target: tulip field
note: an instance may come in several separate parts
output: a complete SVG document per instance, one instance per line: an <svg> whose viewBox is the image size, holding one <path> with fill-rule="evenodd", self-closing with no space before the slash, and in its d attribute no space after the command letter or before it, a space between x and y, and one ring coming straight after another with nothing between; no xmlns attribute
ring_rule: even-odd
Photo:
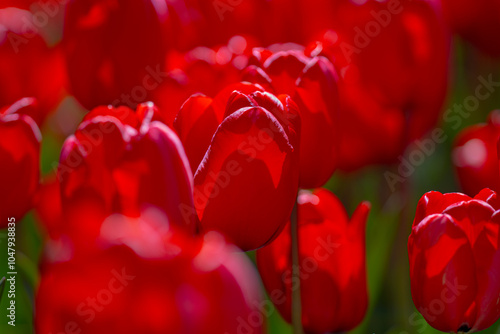
<svg viewBox="0 0 500 334"><path fill-rule="evenodd" d="M1 0L0 5L0 334L375 334L500 333L500 139L500 0Z"/></svg>

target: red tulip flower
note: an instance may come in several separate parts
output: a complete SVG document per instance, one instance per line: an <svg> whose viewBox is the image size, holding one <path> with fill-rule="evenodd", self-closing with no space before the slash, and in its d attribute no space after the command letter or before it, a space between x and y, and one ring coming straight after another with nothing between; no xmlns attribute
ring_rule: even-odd
<svg viewBox="0 0 500 334"><path fill-rule="evenodd" d="M428 192L421 199L418 204L412 231L408 243L412 297L416 307L431 326L441 331L451 333L471 333L486 329L496 322L500 316L500 306L498 302L500 295L500 252L498 248L500 216L497 210L500 209L500 202L495 192L489 189L485 189L473 198L459 193L442 194L438 192Z"/></svg>
<svg viewBox="0 0 500 334"><path fill-rule="evenodd" d="M40 125L45 118L57 105L62 98L65 76L62 54L61 50L57 47L50 48L42 36L42 31L35 23L35 19L31 12L15 8L2 8L3 2L0 6L0 53L0 100L0 106L9 105L27 96L36 98L39 104L38 108L33 108L28 115Z"/></svg>
<svg viewBox="0 0 500 334"><path fill-rule="evenodd" d="M148 101L148 97L166 78L164 63L165 59L165 49L161 24L166 19L167 11L166 5L162 6L161 1L139 0L71 0L67 5L64 29L63 42L71 92L84 107L91 109L100 105L126 105L133 108L139 103Z"/></svg>
<svg viewBox="0 0 500 334"><path fill-rule="evenodd" d="M40 144L42 137L39 129L33 119L25 114L31 114L32 110L36 108L34 99L26 98L18 101L9 107L0 109L0 184L2 184L2 190L0 194L0 228L7 227L10 218L15 218L16 221L20 220L28 210L32 208L39 181Z"/></svg>
<svg viewBox="0 0 500 334"><path fill-rule="evenodd" d="M185 102L175 122L175 127L186 149L191 165L195 171L194 184L194 202L203 231L218 230L243 250L257 249L274 239L286 224L293 207L298 187L298 143L300 123L295 104L288 96L282 95L278 97L266 92L259 86L248 84L238 84L226 88L213 99L202 95L195 95Z"/></svg>
<svg viewBox="0 0 500 334"><path fill-rule="evenodd" d="M500 33L500 1L496 0L461 0L457 1L449 0L442 0L443 7L448 22L451 26L452 30L487 54L496 57L500 57L500 47L497 42L497 37Z"/></svg>
<svg viewBox="0 0 500 334"><path fill-rule="evenodd" d="M99 107L88 113L73 136L69 137L63 145L58 172L58 177L61 184L61 197L63 209L71 218L66 219L68 228L73 230L72 235L87 241L94 239L101 225L91 226L87 221L98 221L97 217L104 217L112 213L120 213L130 216L138 216L144 205L153 205L164 211L171 222L180 225L186 225L192 230L196 227L193 214L192 175L182 145L174 132L158 120L158 112L153 104L144 104L139 106L136 112L126 107ZM81 215L81 206L86 206L85 215ZM91 220L87 215L94 216Z"/></svg>
<svg viewBox="0 0 500 334"><path fill-rule="evenodd" d="M422 136L432 129L438 120L443 103L446 96L449 60L449 36L437 3L433 0L395 1L383 1L369 0L362 3L348 0L337 0L336 16L331 20L335 30L325 33L322 43L314 45L311 55L322 54L328 55L340 73L339 93L341 100L342 111L340 115L340 168L345 171L351 171L371 164L394 163L409 144Z"/></svg>
<svg viewBox="0 0 500 334"><path fill-rule="evenodd" d="M250 62L255 64L247 68L243 76L244 80L259 83L269 91L278 94L289 94L298 106L301 119L300 162L300 187L305 188L312 188L324 185L332 175L338 164L338 117L339 107L337 91L337 74L331 62L323 57L307 57L301 50L273 51L263 49L254 49Z"/></svg>
<svg viewBox="0 0 500 334"><path fill-rule="evenodd" d="M365 253L365 227L370 206L367 202L360 204L350 220L341 202L330 191L318 189L313 192L302 191L298 198L298 239L300 292L302 309L302 323L306 333L344 332L352 329L358 325L364 317L368 304ZM291 299L292 291L297 288L296 277L292 278L291 247L290 224L273 243L257 251L257 265L267 291L271 299L286 321L291 322Z"/></svg>
<svg viewBox="0 0 500 334"><path fill-rule="evenodd" d="M458 136L454 144L453 153L453 161L458 177L461 186L464 192L470 195L477 194L482 188L490 188L496 191L500 191L500 174L497 150L497 143L500 137L500 111L496 110L489 115L487 124L474 125L463 130Z"/></svg>
<svg viewBox="0 0 500 334"><path fill-rule="evenodd" d="M233 333L242 332L242 328L249 328L256 334L265 333L263 316L257 308L262 302L258 276L249 260L233 246L227 244L219 234L213 232L200 239L193 239L171 228L157 212L147 212L137 220L117 215L109 217L103 224L100 239L102 249L91 252L85 256L57 262L45 263L35 305L35 321L37 333L62 333L66 332L135 334L140 333L187 333L194 334L209 331L213 333Z"/></svg>

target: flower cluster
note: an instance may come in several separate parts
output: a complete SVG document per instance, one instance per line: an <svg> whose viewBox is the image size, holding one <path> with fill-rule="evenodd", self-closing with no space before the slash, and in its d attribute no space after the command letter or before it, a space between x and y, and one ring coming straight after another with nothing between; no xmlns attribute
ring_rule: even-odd
<svg viewBox="0 0 500 334"><path fill-rule="evenodd" d="M80 0L62 1L6 0L0 4L0 230L16 220L26 244L26 221L36 220L44 250L32 256L39 270L33 279L33 329L38 333L153 333L192 334L267 333L267 322L275 309L296 333L341 333L358 327L381 294L368 291L383 280L381 274L372 282L369 277L381 263L370 263L367 249L388 248L386 258L398 258L400 242L387 246L388 240L402 236L411 222L405 214L413 197L403 190L382 203L386 192L365 181L363 171L380 174L380 166L391 169L414 144L440 126L449 85L452 32L456 33L493 59L500 56L499 43L492 43L499 27L499 1L403 0L252 0ZM486 124L476 124L457 133L446 167L454 165L459 184L466 194L429 191L419 200L407 248L409 261L408 286L417 310L429 325L442 332L469 333L489 328L500 318L500 201L495 191L500 191L500 113L492 111ZM397 205L401 212L396 235L367 244L367 227L372 234Z"/></svg>

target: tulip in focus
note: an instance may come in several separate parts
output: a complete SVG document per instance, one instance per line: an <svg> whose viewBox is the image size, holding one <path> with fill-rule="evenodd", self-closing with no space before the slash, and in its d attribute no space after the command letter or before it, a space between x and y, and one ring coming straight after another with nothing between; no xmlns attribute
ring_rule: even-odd
<svg viewBox="0 0 500 334"><path fill-rule="evenodd" d="M438 192L428 192L419 201L408 245L412 297L416 307L430 325L438 330L450 333L471 333L487 329L497 321L500 316L500 305L498 301L500 297L500 252L498 248L500 221L500 201L495 192L489 189L484 189L473 198L459 193L442 194Z"/></svg>
<svg viewBox="0 0 500 334"><path fill-rule="evenodd" d="M2 189L0 193L0 228L7 227L10 217L18 221L33 207L35 197L39 182L40 144L42 139L40 131L34 120L25 114L32 114L37 105L33 98L24 98L10 106L0 110L0 182Z"/></svg>
<svg viewBox="0 0 500 334"><path fill-rule="evenodd" d="M243 74L243 79L260 84L268 91L277 94L289 94L297 104L301 119L300 164L300 188L307 188L319 187L325 184L333 174L339 162L338 151L338 125L339 105L337 87L337 73L329 60L322 56L307 57L301 49L287 49L286 45L281 46L285 50L280 50L280 45L276 45L268 49L257 48L253 50L253 55L250 59L250 65Z"/></svg>
<svg viewBox="0 0 500 334"><path fill-rule="evenodd" d="M299 170L298 161L299 154L298 145L300 130L300 121L295 103L286 95L275 96L266 92L260 86L244 83L227 87L213 99L202 95L195 95L186 101L179 113L175 122L175 127L184 145L194 172L194 201L202 231L216 230L222 233L244 251L258 248L272 241L283 228L291 213L297 195Z"/></svg>
<svg viewBox="0 0 500 334"><path fill-rule="evenodd" d="M341 202L331 193L324 189L318 189L312 192L302 190L298 198L298 241L300 280L300 290L303 328L308 333L344 332L353 329L363 320L368 304L365 251L365 227L370 207L369 202L360 203L350 220ZM291 238L290 223L273 243L257 251L257 265L268 294L286 321L291 322L291 306L292 290L298 288L292 275Z"/></svg>

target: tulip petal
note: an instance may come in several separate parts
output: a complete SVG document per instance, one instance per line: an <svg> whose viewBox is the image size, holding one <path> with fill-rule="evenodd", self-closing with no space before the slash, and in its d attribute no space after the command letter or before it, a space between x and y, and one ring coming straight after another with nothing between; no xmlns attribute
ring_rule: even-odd
<svg viewBox="0 0 500 334"><path fill-rule="evenodd" d="M472 248L465 233L450 215L442 214L432 214L421 221L418 225L414 227L408 243L412 297L417 308L424 317L434 328L446 332L455 332L461 327L465 325L471 328L475 321L476 313L474 306L478 285L475 274L475 263Z"/></svg>
<svg viewBox="0 0 500 334"><path fill-rule="evenodd" d="M475 248L476 240L484 228L484 224L490 221L491 218L494 213L494 209L487 203L479 200L470 200L470 201L453 204L442 212L448 214L454 218L456 223L461 227L468 236L470 244ZM495 233L495 240L498 234L499 233Z"/></svg>
<svg viewBox="0 0 500 334"><path fill-rule="evenodd" d="M10 112L5 116L0 115L0 182L2 185L2 191L0 194L0 228L6 227L11 217L14 217L17 221L21 219L28 210L32 207L39 180L39 166L41 134L35 122L28 116Z"/></svg>
<svg viewBox="0 0 500 334"><path fill-rule="evenodd" d="M288 220L295 199L289 195L297 192L297 186L293 155L294 151L282 126L271 113L260 107L242 108L224 120L215 134L210 148L195 175L195 204L203 230L219 230L240 247L245 250L258 248L274 238Z"/></svg>
<svg viewBox="0 0 500 334"><path fill-rule="evenodd" d="M301 187L306 188L320 187L326 183L336 169L338 160L338 142L337 115L339 111L339 104L337 88L337 76L332 64L323 58L314 58L307 65L297 82L297 86L292 98L298 105L301 115L302 125L300 161Z"/></svg>
<svg viewBox="0 0 500 334"><path fill-rule="evenodd" d="M213 136L222 118L212 106L213 100L206 96L198 94L190 97L182 106L174 122L174 126L179 137L184 145L190 163L191 169L194 174L208 149Z"/></svg>
<svg viewBox="0 0 500 334"><path fill-rule="evenodd" d="M282 94L287 94L292 96L295 90L297 80L302 73L307 63L307 57L296 51L281 51L274 54L267 59L264 64L264 69L272 81L273 88L278 92Z"/></svg>
<svg viewBox="0 0 500 334"><path fill-rule="evenodd" d="M473 248L476 264L476 273L478 282L480 283L476 300L478 316L474 328L476 330L482 330L487 328L497 321L500 316L500 258L499 243L500 211L497 211L490 220L484 221L478 224L479 233Z"/></svg>
<svg viewBox="0 0 500 334"><path fill-rule="evenodd" d="M490 189L486 188L482 190L473 198L484 201L490 205L496 210L500 210L500 198L498 197L496 192Z"/></svg>
<svg viewBox="0 0 500 334"><path fill-rule="evenodd" d="M418 225L423 219L429 215L437 213L441 213L449 206L457 202L466 201L472 199L468 196L460 193L449 193L443 194L439 192L434 191L430 191L423 195L419 201L417 207L415 217L413 224L414 227Z"/></svg>

